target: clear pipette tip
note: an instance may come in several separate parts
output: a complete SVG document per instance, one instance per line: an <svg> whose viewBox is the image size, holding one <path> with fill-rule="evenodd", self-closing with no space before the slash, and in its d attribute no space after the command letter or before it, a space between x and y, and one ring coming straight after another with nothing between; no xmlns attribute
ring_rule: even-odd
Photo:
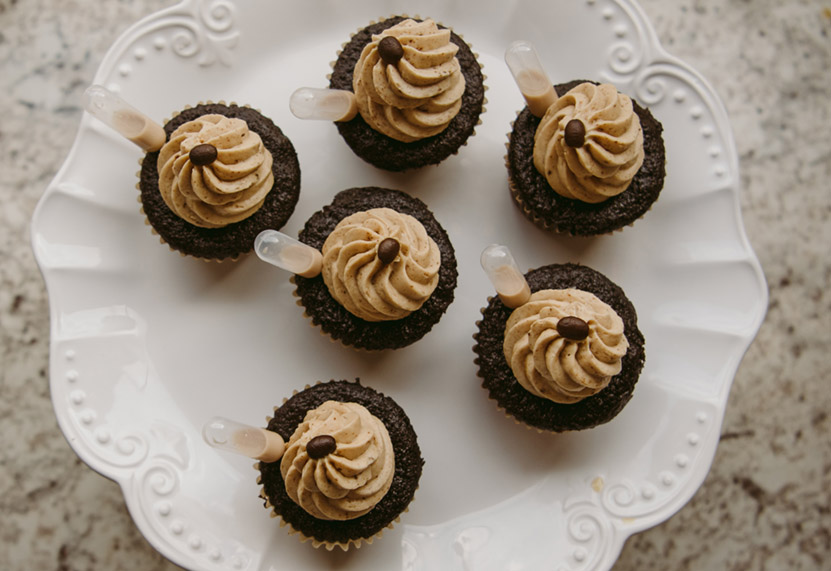
<svg viewBox="0 0 831 571"><path fill-rule="evenodd" d="M348 121L355 117L357 110L357 105L355 96L351 91L322 88L303 87L298 89L291 95L289 105L291 112L297 117L302 119L336 121Z"/></svg>
<svg viewBox="0 0 831 571"><path fill-rule="evenodd" d="M303 277L314 277L320 274L322 265L322 254L318 250L283 233L273 230L264 230L255 238L254 251L261 260Z"/></svg>
<svg viewBox="0 0 831 571"><path fill-rule="evenodd" d="M483 269L496 290L503 303L510 308L515 308L527 302L531 294L530 288L522 273L519 269L509 248L503 245L493 244L484 249L479 260Z"/></svg>
<svg viewBox="0 0 831 571"><path fill-rule="evenodd" d="M163 127L135 108L118 95L99 85L92 85L85 90L82 99L82 103L85 110L97 119L112 128L124 137L137 145L147 152L159 150L164 144L166 140L166 135Z"/></svg>
<svg viewBox="0 0 831 571"><path fill-rule="evenodd" d="M214 417L203 426L202 434L206 443L215 448L234 453L265 462L273 462L281 458L285 449L285 444L280 434L261 428L247 425L222 417Z"/></svg>
<svg viewBox="0 0 831 571"><path fill-rule="evenodd" d="M520 40L512 43L505 52L505 61L532 114L538 117L542 117L550 106L556 101L558 97L548 76L543 68L536 51L530 42Z"/></svg>

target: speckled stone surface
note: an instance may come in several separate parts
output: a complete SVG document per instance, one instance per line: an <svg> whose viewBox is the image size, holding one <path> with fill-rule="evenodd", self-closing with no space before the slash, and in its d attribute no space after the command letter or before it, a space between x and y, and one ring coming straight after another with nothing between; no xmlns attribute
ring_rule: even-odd
<svg viewBox="0 0 831 571"><path fill-rule="evenodd" d="M719 446L711 472L694 498L670 520L627 541L615 570L739 570L827 569L831 558L831 410L829 339L831 332L831 222L831 137L831 4L817 0L705 0L669 2L641 0L665 47L702 73L713 84L728 109L740 155L742 179L741 203L747 232L770 283L770 305L767 318L740 367L731 392ZM0 569L119 570L178 570L152 549L133 525L117 486L84 466L64 440L54 418L47 383L49 322L46 293L29 245L29 223L35 204L67 155L81 116L79 98L112 41L137 18L173 3L169 0L60 0L0 1L0 295Z"/></svg>

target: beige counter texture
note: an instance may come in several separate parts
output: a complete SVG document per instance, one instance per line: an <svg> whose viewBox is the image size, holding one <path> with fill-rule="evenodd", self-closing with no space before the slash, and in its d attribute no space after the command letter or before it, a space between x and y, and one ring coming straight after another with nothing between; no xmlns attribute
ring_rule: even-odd
<svg viewBox="0 0 831 571"><path fill-rule="evenodd" d="M762 263L771 290L768 317L741 365L731 391L720 443L710 474L692 501L666 522L627 541L615 570L759 570L828 569L831 564L831 344L831 99L831 3L818 1L736 0L642 1L665 48L694 67L712 83L728 109L740 156L743 213L749 239ZM133 525L117 485L86 468L62 438L53 414L47 382L49 324L47 296L29 245L29 224L35 205L66 156L81 118L80 97L114 38L136 19L173 3L168 0L0 0L0 407L0 570L163 570L178 569L153 550Z"/></svg>

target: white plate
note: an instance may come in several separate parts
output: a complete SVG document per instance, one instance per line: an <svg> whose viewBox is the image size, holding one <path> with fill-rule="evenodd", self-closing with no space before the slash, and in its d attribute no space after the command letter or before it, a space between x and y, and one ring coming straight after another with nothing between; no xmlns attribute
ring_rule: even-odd
<svg viewBox="0 0 831 571"><path fill-rule="evenodd" d="M767 293L761 269L744 235L737 198L739 181L734 143L724 109L705 80L662 49L639 7L627 0L420 1L420 14L454 26L479 53L489 85L487 110L474 138L441 166L403 175L377 171L354 156L330 124L297 121L288 111L288 95L300 85L323 86L339 45L371 20L414 10L403 1L185 1L135 24L111 48L95 78L161 121L182 107L203 100L232 100L259 108L281 126L297 147L303 175L301 199L285 230L295 234L310 215L344 187L378 185L404 189L427 202L456 245L460 274L455 303L431 333L410 348L382 354L356 353L319 334L296 307L287 275L250 257L237 264L207 264L175 255L150 235L136 204L137 148L85 116L68 159L42 198L33 220L32 240L51 300L51 391L59 424L76 453L95 470L119 483L134 521L154 547L177 564L194 569L298 570L307 568L441 570L599 569L611 567L627 536L667 519L696 493L712 461L730 385L739 362L764 317ZM625 289L637 308L647 343L647 362L632 401L613 422L593 430L563 435L538 434L506 419L487 398L473 367L472 333L491 288L478 265L479 251L490 242L509 243L523 268L574 260L601 270ZM286 533L262 506L250 461L216 452L201 441L200 428L216 413L256 425L293 390L318 380L356 377L395 398L412 417L427 463L416 499L400 524L373 545L347 554L316 550ZM509 197L502 155L510 123L523 102L501 58L506 45L521 37L535 43L553 81L586 78L611 81L649 107L665 127L669 174L661 198L642 220L616 234L589 240L548 236L521 216Z"/></svg>

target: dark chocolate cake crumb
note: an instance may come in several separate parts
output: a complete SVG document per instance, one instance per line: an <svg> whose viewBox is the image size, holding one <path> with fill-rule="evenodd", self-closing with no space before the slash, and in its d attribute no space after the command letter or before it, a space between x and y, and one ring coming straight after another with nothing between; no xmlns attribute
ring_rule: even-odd
<svg viewBox="0 0 831 571"><path fill-rule="evenodd" d="M236 105L212 104L200 104L195 107L186 109L171 119L164 128L168 136L183 123L207 114L217 114L245 120L251 130L260 135L264 145L273 155L274 185L261 208L247 219L219 228L204 228L193 225L179 217L168 208L159 192L157 162L159 151L147 153L142 162L139 185L143 210L150 224L170 247L182 253L200 258L215 260L232 259L252 250L255 238L264 229L280 229L292 214L299 197L300 185L300 167L295 150L291 142L272 121L253 109Z"/></svg>
<svg viewBox="0 0 831 571"><path fill-rule="evenodd" d="M484 88L482 71L474 53L462 38L451 32L451 41L459 47L457 55L466 83L461 109L445 130L434 136L408 143L398 141L372 129L359 114L350 121L336 123L339 132L346 142L359 157L379 168L391 171L401 171L439 163L457 151L473 133L484 105ZM353 91L353 70L365 45L371 42L371 35L380 33L406 18L397 16L369 26L355 34L342 50L335 64L330 82L330 88Z"/></svg>
<svg viewBox="0 0 831 571"><path fill-rule="evenodd" d="M441 318L453 300L458 275L454 249L447 234L424 203L420 200L400 191L376 187L350 188L338 193L331 204L311 216L298 236L301 241L320 250L326 239L340 221L353 213L374 208L386 207L412 216L421 222L430 236L438 246L441 256L438 285L428 300L418 310L399 320L372 322L366 321L352 314L332 297L322 277L306 278L294 276L297 294L313 324L320 326L325 333L347 345L369 350L395 349L411 344L425 335Z"/></svg>
<svg viewBox="0 0 831 571"><path fill-rule="evenodd" d="M627 190L600 203L592 204L561 196L552 189L543 175L538 172L533 162L534 135L541 120L532 114L527 106L522 110L515 121L510 138L507 161L512 195L525 216L545 229L577 236L588 236L608 233L623 228L643 216L657 199L664 185L665 171L665 150L662 135L663 128L648 109L642 107L632 98L634 108L643 128L645 158L641 167ZM555 86L556 93L561 96L586 80L576 80Z"/></svg>
<svg viewBox="0 0 831 571"><path fill-rule="evenodd" d="M288 497L280 470L280 462L259 464L265 495L275 510L285 522L304 535L321 542L346 544L351 540L366 539L370 538L391 524L405 511L412 500L419 483L424 463L415 432L407 415L394 400L373 389L354 382L334 381L318 384L295 394L277 409L267 428L278 433L287 442L308 411L329 400L359 403L383 422L389 433L395 454L395 472L390 490L372 510L360 517L345 521L331 521L316 519Z"/></svg>
<svg viewBox="0 0 831 571"><path fill-rule="evenodd" d="M480 377L491 398L510 415L529 426L542 430L558 432L587 429L607 422L619 413L631 398L645 360L643 335L638 328L636 311L622 289L596 270L576 264L553 264L529 271L526 277L532 292L545 289L561 289L574 288L590 292L613 308L624 322L624 333L630 346L622 360L622 369L603 390L574 404L560 404L535 395L523 388L516 379L503 353L503 342L506 323L513 310L502 303L495 295L483 311L474 349Z"/></svg>

